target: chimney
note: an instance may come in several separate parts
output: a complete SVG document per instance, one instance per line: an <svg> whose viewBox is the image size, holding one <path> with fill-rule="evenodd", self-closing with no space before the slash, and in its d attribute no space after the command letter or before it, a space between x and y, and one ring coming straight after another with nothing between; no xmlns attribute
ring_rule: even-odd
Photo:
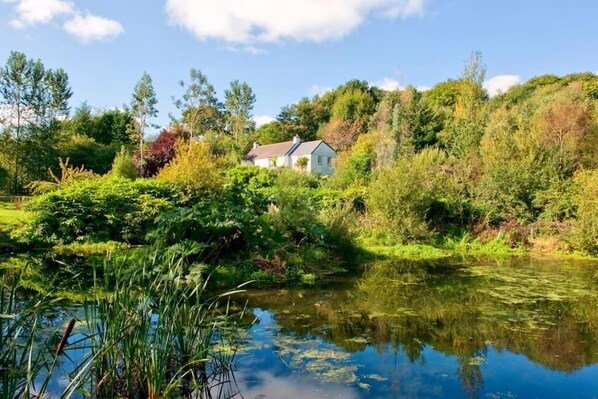
<svg viewBox="0 0 598 399"><path fill-rule="evenodd" d="M299 136L297 135L296 134L293 138L293 144L299 144L301 141Z"/></svg>
<svg viewBox="0 0 598 399"><path fill-rule="evenodd" d="M256 140L253 144L253 149L255 149L259 147L259 144Z"/></svg>

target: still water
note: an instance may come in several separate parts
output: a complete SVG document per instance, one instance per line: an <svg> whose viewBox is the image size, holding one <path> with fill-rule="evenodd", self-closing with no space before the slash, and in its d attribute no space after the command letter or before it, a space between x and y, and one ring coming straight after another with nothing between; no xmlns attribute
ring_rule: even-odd
<svg viewBox="0 0 598 399"><path fill-rule="evenodd" d="M499 259L455 258L429 262L394 260L380 261L370 265L358 276L332 278L312 287L253 289L235 296L238 307L246 307L255 320L248 329L241 332L241 344L235 359L233 387L228 391L246 398L598 398L598 264L594 262L519 257ZM73 316L82 318L80 306L69 306L56 311L56 322L61 324ZM51 391L59 392L67 380L59 378L51 382Z"/></svg>
<svg viewBox="0 0 598 399"><path fill-rule="evenodd" d="M313 288L250 291L243 296L259 320L249 329L249 346L239 354L236 377L244 397L289 398L434 398L438 397L531 398L598 397L598 277L596 264L516 258L505 260L456 260L431 263L396 261L381 262L370 266L361 277L331 281L325 287Z"/></svg>

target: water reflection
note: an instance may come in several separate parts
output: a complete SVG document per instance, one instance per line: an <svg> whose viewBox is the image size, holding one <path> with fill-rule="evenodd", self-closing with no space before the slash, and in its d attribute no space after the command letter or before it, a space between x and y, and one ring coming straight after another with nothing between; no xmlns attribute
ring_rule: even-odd
<svg viewBox="0 0 598 399"><path fill-rule="evenodd" d="M265 349L278 356L268 364L268 369L288 367L294 374L302 374L322 383L339 382L353 388L359 397L435 397L442 396L493 397L526 396L557 397L571 393L581 397L592 397L598 394L598 379L583 381L586 374L598 376L594 365L598 360L598 292L595 279L596 265L577 262L570 264L516 258L497 263L491 262L455 260L438 264L430 264L390 261L373 264L361 278L332 282L326 287L309 289L267 290L250 292L246 296L250 304L264 310L262 324L252 327L253 341L267 347L253 350L260 357Z"/></svg>
<svg viewBox="0 0 598 399"><path fill-rule="evenodd" d="M250 327L243 340L246 344L237 357L233 382L222 385L218 398L240 394L246 398L400 398L471 397L500 398L523 397L598 397L598 265L591 262L531 259L519 257L499 260L452 259L429 263L389 260L369 265L362 276L335 279L315 288L269 289L253 290L238 296L240 305L246 302L260 320ZM17 269L27 263L30 288L59 290L65 292L84 291L91 280L91 268L47 257L13 258L5 270ZM80 308L64 307L47 316L48 326L55 326L80 312ZM55 379L51 390L60 393L66 380Z"/></svg>

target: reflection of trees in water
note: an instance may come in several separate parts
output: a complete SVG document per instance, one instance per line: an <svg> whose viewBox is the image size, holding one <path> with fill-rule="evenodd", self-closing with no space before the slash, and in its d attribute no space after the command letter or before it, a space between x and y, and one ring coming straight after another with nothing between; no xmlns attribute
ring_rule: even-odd
<svg viewBox="0 0 598 399"><path fill-rule="evenodd" d="M483 377L481 367L487 356L487 350L481 350L470 356L458 356L457 361L457 372L463 389L468 397L474 399L478 399L480 390L484 387Z"/></svg>
<svg viewBox="0 0 598 399"><path fill-rule="evenodd" d="M489 266L478 265L424 264L415 262L387 261L371 265L362 277L349 286L338 289L291 290L277 295L261 295L253 303L272 310L282 328L299 336L318 336L350 352L360 351L370 344L383 354L391 350L404 353L411 362L423 361L423 351L427 346L458 359L458 373L464 390L474 397L483 385L481 365L476 359L485 358L490 345L499 351L504 350L525 355L531 360L551 369L570 372L598 361L598 298L592 278L595 268L527 262L501 263Z"/></svg>

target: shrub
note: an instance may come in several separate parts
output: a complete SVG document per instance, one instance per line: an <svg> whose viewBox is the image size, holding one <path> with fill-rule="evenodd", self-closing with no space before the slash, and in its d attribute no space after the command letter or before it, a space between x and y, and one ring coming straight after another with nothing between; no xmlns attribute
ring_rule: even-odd
<svg viewBox="0 0 598 399"><path fill-rule="evenodd" d="M193 141L188 143L183 142L179 142L176 148L176 153L174 159L159 172L157 176L159 180L173 183L190 191L214 191L221 187L223 182L222 175L221 160L213 156L207 143L198 143Z"/></svg>
<svg viewBox="0 0 598 399"><path fill-rule="evenodd" d="M8 187L9 178L9 174L7 170L4 167L0 166L0 193Z"/></svg>
<svg viewBox="0 0 598 399"><path fill-rule="evenodd" d="M59 146L58 151L61 157L65 159L70 159L70 163L75 166L81 166L94 172L99 174L103 174L109 171L109 167L116 154L118 147L114 145L106 145L98 142L90 137L82 135L74 135Z"/></svg>
<svg viewBox="0 0 598 399"><path fill-rule="evenodd" d="M162 130L160 134L152 144L144 157L144 177L153 177L166 165L174 158L176 146L178 139L182 134L180 128L173 131L166 130ZM139 164L139 153L137 153L135 157L136 164Z"/></svg>
<svg viewBox="0 0 598 399"><path fill-rule="evenodd" d="M379 232L388 237L390 242L409 242L429 238L432 233L429 223L431 214L435 207L441 205L447 191L445 171L447 164L447 157L443 151L436 149L427 149L414 156L402 158L395 167L382 170L370 186L367 204L373 222L380 228Z"/></svg>
<svg viewBox="0 0 598 399"><path fill-rule="evenodd" d="M598 170L591 170L589 171L581 171L576 174L574 180L576 191L573 199L577 209L576 241L581 249L592 254L598 254Z"/></svg>
<svg viewBox="0 0 598 399"><path fill-rule="evenodd" d="M32 240L41 240L46 242L67 244L77 241L90 241L94 242L111 240L135 243L143 243L147 231L157 215L171 208L180 202L180 193L169 184L152 180L142 180L132 181L120 178L111 178L76 182L50 193L39 196L27 204L27 209L33 212L34 216L24 232L24 236Z"/></svg>
<svg viewBox="0 0 598 399"><path fill-rule="evenodd" d="M111 172L112 176L117 177L134 180L138 177L138 173L132 156L127 153L123 147L114 159L112 166Z"/></svg>

